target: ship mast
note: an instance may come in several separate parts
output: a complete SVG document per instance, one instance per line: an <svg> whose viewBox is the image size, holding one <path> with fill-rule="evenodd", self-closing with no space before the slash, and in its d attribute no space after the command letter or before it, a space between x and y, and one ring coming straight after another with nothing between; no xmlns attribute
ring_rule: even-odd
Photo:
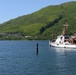
<svg viewBox="0 0 76 75"><path fill-rule="evenodd" d="M66 23L62 25L64 26L63 29L62 35L66 35L67 34L67 30L69 25Z"/></svg>

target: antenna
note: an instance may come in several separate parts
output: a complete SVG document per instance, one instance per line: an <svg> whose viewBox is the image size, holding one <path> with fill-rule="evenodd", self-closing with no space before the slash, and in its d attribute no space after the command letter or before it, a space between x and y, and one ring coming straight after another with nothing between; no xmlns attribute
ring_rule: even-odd
<svg viewBox="0 0 76 75"><path fill-rule="evenodd" d="M62 25L66 28L68 28L69 25L68 25L66 21L65 24Z"/></svg>

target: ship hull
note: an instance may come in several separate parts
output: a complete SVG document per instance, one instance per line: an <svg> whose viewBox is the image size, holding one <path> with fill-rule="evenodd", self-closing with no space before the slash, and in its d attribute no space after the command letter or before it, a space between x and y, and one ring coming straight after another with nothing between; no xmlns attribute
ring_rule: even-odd
<svg viewBox="0 0 76 75"><path fill-rule="evenodd" d="M56 44L53 42L49 42L50 47L55 47L66 48L76 48L76 45L71 45L73 44L68 45L60 44Z"/></svg>

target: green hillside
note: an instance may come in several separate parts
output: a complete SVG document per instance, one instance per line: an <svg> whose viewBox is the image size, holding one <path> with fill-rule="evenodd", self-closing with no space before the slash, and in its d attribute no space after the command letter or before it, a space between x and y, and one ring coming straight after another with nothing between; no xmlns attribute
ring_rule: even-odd
<svg viewBox="0 0 76 75"><path fill-rule="evenodd" d="M58 35L62 33L63 23L67 22L69 25L69 29L68 34L71 34L76 33L76 2L70 2L66 3L62 3L64 4L50 6L43 8L40 10L31 14L25 15L18 17L19 18L12 19L0 25L0 33L20 33L24 36L38 36L42 39L48 39L52 38L51 35L53 33L57 35Z"/></svg>

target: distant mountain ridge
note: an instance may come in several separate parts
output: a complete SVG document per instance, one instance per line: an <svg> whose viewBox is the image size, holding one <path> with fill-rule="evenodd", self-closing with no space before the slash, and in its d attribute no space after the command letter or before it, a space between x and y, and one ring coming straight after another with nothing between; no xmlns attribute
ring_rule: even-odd
<svg viewBox="0 0 76 75"><path fill-rule="evenodd" d="M68 34L71 34L76 33L76 3L75 1L73 2L69 2L58 5L48 6L39 10L40 11L35 12L31 14L21 16L17 18L9 20L10 21L4 22L4 23L0 25L0 32L9 33L22 33L20 34L27 36L25 35L32 36L40 36L42 38L47 39L51 38L52 33L56 34L57 35L58 35L62 33L63 24L66 22L69 24Z"/></svg>

